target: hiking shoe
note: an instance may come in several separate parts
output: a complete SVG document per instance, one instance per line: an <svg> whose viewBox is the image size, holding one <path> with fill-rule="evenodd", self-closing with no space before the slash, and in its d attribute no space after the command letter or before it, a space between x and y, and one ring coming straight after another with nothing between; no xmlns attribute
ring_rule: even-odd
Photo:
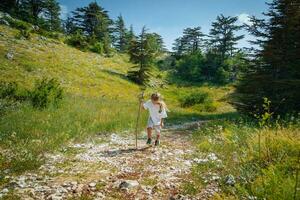
<svg viewBox="0 0 300 200"><path fill-rule="evenodd" d="M151 138L148 138L147 143L145 144L151 145L152 141Z"/></svg>
<svg viewBox="0 0 300 200"><path fill-rule="evenodd" d="M155 146L159 146L160 142L159 140L155 140Z"/></svg>

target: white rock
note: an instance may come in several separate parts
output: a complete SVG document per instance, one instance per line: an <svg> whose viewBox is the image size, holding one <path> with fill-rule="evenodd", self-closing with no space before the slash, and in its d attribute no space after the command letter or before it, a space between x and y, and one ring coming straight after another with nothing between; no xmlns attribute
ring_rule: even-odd
<svg viewBox="0 0 300 200"><path fill-rule="evenodd" d="M96 183L94 182L92 182L88 185L91 187L95 187L96 185Z"/></svg>
<svg viewBox="0 0 300 200"><path fill-rule="evenodd" d="M101 192L97 192L96 195L96 196L95 200L100 200L105 199L105 195L102 193Z"/></svg>
<svg viewBox="0 0 300 200"><path fill-rule="evenodd" d="M126 181L122 181L119 185L120 190L121 189L124 189L129 188L127 189L133 188L139 186L139 182L135 180L124 180Z"/></svg>
<svg viewBox="0 0 300 200"><path fill-rule="evenodd" d="M57 194L52 194L48 196L47 199L48 200L61 200L64 198Z"/></svg>
<svg viewBox="0 0 300 200"><path fill-rule="evenodd" d="M79 184L75 181L72 181L71 184L72 185L76 185Z"/></svg>
<svg viewBox="0 0 300 200"><path fill-rule="evenodd" d="M234 186L236 182L235 179L236 178L232 175L230 174L226 176L225 179L225 184L232 186Z"/></svg>
<svg viewBox="0 0 300 200"><path fill-rule="evenodd" d="M13 60L14 56L15 55L11 52L9 52L6 54L6 58L9 60Z"/></svg>
<svg viewBox="0 0 300 200"><path fill-rule="evenodd" d="M2 191L2 193L8 193L10 191L6 188L5 187Z"/></svg>
<svg viewBox="0 0 300 200"><path fill-rule="evenodd" d="M211 153L209 154L208 154L207 158L210 160L214 161L218 159L216 155L214 154L216 153Z"/></svg>
<svg viewBox="0 0 300 200"><path fill-rule="evenodd" d="M199 158L195 158L194 160L193 158L193 161L199 164L201 163L205 163L209 161L209 160L205 158L203 159Z"/></svg>

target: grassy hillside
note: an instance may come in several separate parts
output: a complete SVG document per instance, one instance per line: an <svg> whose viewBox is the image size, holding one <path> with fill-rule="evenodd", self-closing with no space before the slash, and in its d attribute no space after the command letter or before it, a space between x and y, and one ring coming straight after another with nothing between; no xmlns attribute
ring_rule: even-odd
<svg viewBox="0 0 300 200"><path fill-rule="evenodd" d="M48 151L53 151L69 140L84 139L98 133L128 130L133 130L135 123L138 105L137 98L139 91L139 87L126 79L126 72L131 66L126 55L117 55L107 58L91 52L83 52L69 46L60 41L47 38L32 33L30 40L16 39L19 31L6 26L0 26L0 73L2 82L16 82L21 88L32 89L36 81L45 77L58 79L64 90L64 98L62 104L57 108L52 107L42 110L34 109L29 102L14 104L6 109L0 120L0 149L10 150L0 154L0 170L11 169L15 172L19 172L29 169L33 169L39 166L44 160L40 155ZM179 89L175 86L170 85L163 89L151 88L146 91L146 97L153 91L159 90L164 95L169 108L171 110L168 122L182 121L205 116L196 108L180 108L180 98L190 92L208 92L216 103L214 113L226 112L231 109L226 103L217 101L222 99L225 94L229 92L231 88L218 88L205 86L201 88L195 88L187 87ZM144 112L141 124L141 131L147 118ZM13 59L7 59L7 52L13 53ZM211 113L211 117L219 116Z"/></svg>
<svg viewBox="0 0 300 200"><path fill-rule="evenodd" d="M126 100L134 98L133 92L138 93L138 87L124 79L123 75L131 65L128 62L128 58L123 55L117 55L111 58L106 58L94 53L86 53L63 44L57 40L53 40L37 35L33 35L30 40L20 40L15 38L19 31L5 26L0 26L0 32L2 33L0 46L1 78L5 81L15 81L20 83L29 88L33 86L34 80L45 76L47 77L56 78L60 81L67 92L76 95L91 97L97 97L105 95L112 97L117 97L121 99ZM11 51L14 55L13 61L6 59L5 54Z"/></svg>

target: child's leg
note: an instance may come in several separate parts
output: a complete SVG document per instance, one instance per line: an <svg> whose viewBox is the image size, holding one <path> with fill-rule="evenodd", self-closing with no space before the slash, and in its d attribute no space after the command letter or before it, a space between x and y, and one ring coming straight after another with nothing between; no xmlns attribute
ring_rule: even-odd
<svg viewBox="0 0 300 200"><path fill-rule="evenodd" d="M157 132L156 136L156 140L159 140L160 138L160 132Z"/></svg>
<svg viewBox="0 0 300 200"><path fill-rule="evenodd" d="M156 135L155 146L157 146L161 143L159 142L160 136L160 127L156 127L155 129Z"/></svg>
<svg viewBox="0 0 300 200"><path fill-rule="evenodd" d="M153 128L149 127L147 129L147 134L148 138L151 138L152 136L152 129Z"/></svg>
<svg viewBox="0 0 300 200"><path fill-rule="evenodd" d="M156 136L156 140L159 140L160 138L160 131L161 133L160 127L155 127Z"/></svg>

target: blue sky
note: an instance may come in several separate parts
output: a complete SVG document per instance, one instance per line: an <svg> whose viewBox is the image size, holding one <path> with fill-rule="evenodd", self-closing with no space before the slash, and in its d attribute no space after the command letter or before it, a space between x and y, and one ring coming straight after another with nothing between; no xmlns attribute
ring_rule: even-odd
<svg viewBox="0 0 300 200"><path fill-rule="evenodd" d="M221 12L226 16L239 16L239 23L248 23L248 16L251 15L262 17L261 13L267 10L267 5L265 4L265 0L97 0L98 3L108 11L111 18L115 20L118 15L122 14L128 28L132 24L136 33L139 33L144 24L151 32L156 32L163 36L165 42L168 49L171 49L173 41L181 35L184 28L189 27L201 26L204 33L208 33L212 23ZM85 6L95 0L59 0L62 10L62 17L65 17L67 13L74 10L75 8ZM239 43L239 47L249 46L247 40L252 38L247 35L245 39ZM244 34L246 32L240 32Z"/></svg>

